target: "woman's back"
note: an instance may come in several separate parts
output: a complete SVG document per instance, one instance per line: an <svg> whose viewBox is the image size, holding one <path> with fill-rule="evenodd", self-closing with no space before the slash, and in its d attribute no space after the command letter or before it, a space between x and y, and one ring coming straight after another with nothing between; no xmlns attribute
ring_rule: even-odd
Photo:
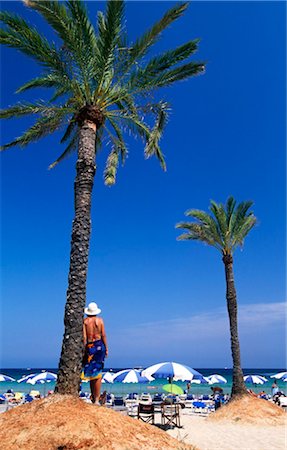
<svg viewBox="0 0 287 450"><path fill-rule="evenodd" d="M100 340L102 337L103 321L101 318L93 316L92 316L85 318L84 323L86 332L87 342L92 342L96 340Z"/></svg>

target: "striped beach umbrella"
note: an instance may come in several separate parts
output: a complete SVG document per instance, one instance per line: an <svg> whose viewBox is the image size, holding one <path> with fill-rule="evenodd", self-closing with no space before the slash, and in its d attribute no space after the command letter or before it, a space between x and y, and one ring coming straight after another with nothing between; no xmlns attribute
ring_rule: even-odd
<svg viewBox="0 0 287 450"><path fill-rule="evenodd" d="M26 382L30 379L36 376L37 375L33 373L25 376L24 376L18 380L17 381L18 383L22 383Z"/></svg>
<svg viewBox="0 0 287 450"><path fill-rule="evenodd" d="M182 381L201 380L204 378L202 374L195 370L187 366L174 362L162 362L149 367L142 371L142 376L147 376L147 377L151 376L156 379L163 378L169 378L173 379L177 381L182 380Z"/></svg>
<svg viewBox="0 0 287 450"><path fill-rule="evenodd" d="M284 381L286 382L287 380L287 372L282 372L278 373L274 375L273 375L269 378L273 378Z"/></svg>
<svg viewBox="0 0 287 450"><path fill-rule="evenodd" d="M2 374L0 374L0 382L12 382L16 381L15 379L9 376Z"/></svg>
<svg viewBox="0 0 287 450"><path fill-rule="evenodd" d="M118 382L123 383L147 383L153 380L154 379L150 376L146 377L146 376L141 375L140 371L135 369L125 369L114 374L113 378L113 382L116 383Z"/></svg>
<svg viewBox="0 0 287 450"><path fill-rule="evenodd" d="M43 383L47 382L54 381L57 379L57 375L51 372L44 372L37 374L33 377L28 379L27 382L28 383L33 385L37 383Z"/></svg>
<svg viewBox="0 0 287 450"><path fill-rule="evenodd" d="M227 383L227 380L222 376L218 374L214 374L204 378L208 381L209 384L224 383L224 384Z"/></svg>
<svg viewBox="0 0 287 450"><path fill-rule="evenodd" d="M268 381L265 377L258 375L247 375L243 377L245 378L244 379L245 383L262 384L266 383Z"/></svg>
<svg viewBox="0 0 287 450"><path fill-rule="evenodd" d="M114 374L110 372L106 372L106 374L105 372L102 378L102 382L107 383L113 383Z"/></svg>

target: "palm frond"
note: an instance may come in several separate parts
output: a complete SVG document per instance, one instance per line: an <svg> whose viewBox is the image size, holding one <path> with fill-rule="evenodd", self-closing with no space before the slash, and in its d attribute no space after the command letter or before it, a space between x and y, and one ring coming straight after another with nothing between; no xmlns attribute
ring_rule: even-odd
<svg viewBox="0 0 287 450"><path fill-rule="evenodd" d="M148 141L146 145L144 153L146 158L153 156L151 155L156 155L160 162L162 168L166 172L166 164L162 153L159 146L159 142L161 138L163 131L167 121L167 111L166 104L162 103L159 110L155 125L153 129L150 134Z"/></svg>
<svg viewBox="0 0 287 450"><path fill-rule="evenodd" d="M49 73L39 77L35 78L29 81L17 89L16 93L21 93L30 89L35 88L42 88L65 87L66 92L71 91L73 92L73 84L71 80L67 77L60 75L56 73Z"/></svg>
<svg viewBox="0 0 287 450"><path fill-rule="evenodd" d="M124 10L124 4L123 0L108 0L106 13L104 19L100 14L99 28L98 44L99 52L99 57L96 77L98 82L98 86L96 94L100 93L107 78L111 78L112 68L115 56L114 52L119 41L122 25ZM107 86L109 88L109 82Z"/></svg>
<svg viewBox="0 0 287 450"><path fill-rule="evenodd" d="M127 147L124 140L121 129L120 128L116 122L116 121L111 118L110 117L109 121L115 132L116 136L116 141L113 137L113 142L120 152L121 156L121 160L122 164L124 164L127 156Z"/></svg>
<svg viewBox="0 0 287 450"><path fill-rule="evenodd" d="M226 244L226 236L228 228L227 223L226 217L226 213L224 209L224 205L222 204L217 204L215 201L211 200L210 210L213 214L216 219L216 220L221 237L223 243Z"/></svg>
<svg viewBox="0 0 287 450"><path fill-rule="evenodd" d="M77 124L73 117L70 121L69 125L67 127L63 136L62 137L60 142L63 143L67 141L70 137L71 135L75 130L75 126L76 128Z"/></svg>
<svg viewBox="0 0 287 450"><path fill-rule="evenodd" d="M225 205L211 201L210 209L213 215L207 213L203 211L194 209L186 212L186 216L194 218L197 222L180 222L176 227L187 231L177 239L182 240L199 240L217 248L223 255L227 254L232 255L236 247L243 244L244 239L252 228L256 225L257 220L253 213L248 211L253 202L242 202L236 208L236 203L233 197L229 197Z"/></svg>
<svg viewBox="0 0 287 450"><path fill-rule="evenodd" d="M37 30L20 17L10 13L1 11L0 14L0 20L7 26L7 30L1 29L0 32L0 43L16 49L31 57L44 66L52 68L58 73L65 74L65 67L59 55L55 46L49 44L46 38L40 34Z"/></svg>
<svg viewBox="0 0 287 450"><path fill-rule="evenodd" d="M139 92L146 91L150 91L159 88L169 86L176 82L183 80L196 75L202 74L204 71L204 62L191 62L180 66L174 69L164 71L157 74L151 73L147 70L141 69L133 73L129 81L130 89L134 89Z"/></svg>
<svg viewBox="0 0 287 450"><path fill-rule="evenodd" d="M130 56L125 65L123 72L127 72L128 69L137 61L144 56L150 47L157 42L163 30L165 30L170 24L176 20L183 14L189 4L186 2L184 3L178 4L173 7L166 12L163 17L150 28L143 36L138 39L130 49Z"/></svg>
<svg viewBox="0 0 287 450"><path fill-rule="evenodd" d="M17 138L13 141L5 145L1 146L1 151L12 147L18 145L21 147L26 147L29 143L34 142L47 135L59 129L62 125L65 119L66 113L64 110L59 110L52 115L47 117L43 117L37 120L35 124L23 133L23 135Z"/></svg>
<svg viewBox="0 0 287 450"><path fill-rule="evenodd" d="M156 75L160 72L164 71L176 65L182 61L186 59L191 55L197 50L198 46L199 39L195 39L184 44L176 48L177 49L170 50L162 54L151 59L143 70L143 72L147 74L149 73L151 77Z"/></svg>
<svg viewBox="0 0 287 450"><path fill-rule="evenodd" d="M111 185L115 184L116 179L116 175L119 162L119 154L117 149L113 148L108 157L105 170L104 173L104 179L105 185L111 186Z"/></svg>
<svg viewBox="0 0 287 450"><path fill-rule="evenodd" d="M183 222L176 224L176 228L186 230L186 232L181 235L176 239L181 240L198 240L207 244L213 246L219 250L221 250L220 244L217 241L208 228L204 227L204 225L197 223Z"/></svg>
<svg viewBox="0 0 287 450"><path fill-rule="evenodd" d="M77 150L78 142L78 135L77 130L70 141L70 142L62 154L48 167L49 170L54 168L57 165L63 160L69 156L74 152ZM65 142L63 140L63 138L61 142Z"/></svg>
<svg viewBox="0 0 287 450"><path fill-rule="evenodd" d="M34 104L26 102L27 103L19 103L6 109L0 110L0 119L9 119L17 117L20 117L32 114L40 114L43 116L52 117L59 112L62 114L68 114L72 110L65 106L55 106L48 104L42 103L44 102Z"/></svg>

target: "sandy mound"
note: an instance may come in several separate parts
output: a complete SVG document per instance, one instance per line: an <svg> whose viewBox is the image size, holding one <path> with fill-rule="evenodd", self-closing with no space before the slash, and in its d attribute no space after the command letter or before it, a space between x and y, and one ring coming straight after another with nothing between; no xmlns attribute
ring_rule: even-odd
<svg viewBox="0 0 287 450"><path fill-rule="evenodd" d="M90 450L94 449L109 450L119 450L192 449L192 447L184 444L173 438L163 431L154 426L149 425L106 408L85 403L81 400L70 396L53 395L45 399L33 401L32 403L21 406L0 415L0 437L1 449L10 450L33 450L37 449L46 450Z"/></svg>
<svg viewBox="0 0 287 450"><path fill-rule="evenodd" d="M246 395L244 397L230 401L227 405L221 407L213 414L209 416L208 420L213 421L229 421L249 424L280 425L285 423L286 414L283 409L277 406L272 402Z"/></svg>

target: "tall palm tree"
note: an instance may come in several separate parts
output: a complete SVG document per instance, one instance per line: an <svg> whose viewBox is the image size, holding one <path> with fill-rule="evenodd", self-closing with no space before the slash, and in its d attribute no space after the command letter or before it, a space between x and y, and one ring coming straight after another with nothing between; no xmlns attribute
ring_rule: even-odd
<svg viewBox="0 0 287 450"><path fill-rule="evenodd" d="M50 168L54 167L72 152L77 151L75 187L75 216L73 220L67 298L64 321L65 328L59 367L57 387L59 393L77 395L79 389L82 353L82 328L83 310L86 300L86 283L91 224L91 197L98 153L103 141L110 145L110 152L107 157L104 179L106 185L114 184L119 163L125 163L127 148L124 135L128 133L141 138L145 145L144 152L146 158L156 155L164 171L167 167L159 143L167 120L169 105L153 95L159 89L204 72L204 62L185 61L198 49L198 39L191 40L176 48L149 58L146 54L158 40L164 30L184 13L189 3L181 3L168 10L163 17L134 42L129 43L125 27L123 0L108 1L105 13L98 11L96 28L90 21L83 1L27 0L26 5L39 13L56 33L58 43L50 42L20 16L2 11L0 17L4 25L0 32L0 43L18 50L38 62L42 69L38 77L27 82L17 90L18 94L33 88L53 88L51 101L22 102L1 111L1 118L8 119L32 114L38 116L34 125L10 143L3 145L2 150L17 146L23 147L65 126L61 143L66 143L66 148Z"/></svg>
<svg viewBox="0 0 287 450"><path fill-rule="evenodd" d="M247 393L243 378L240 356L240 348L238 334L237 307L237 298L234 279L233 266L233 255L234 251L238 246L242 246L244 239L256 223L257 220L250 208L254 202L242 202L237 205L233 197L229 197L225 205L211 201L210 210L212 214L199 210L193 209L186 212L186 216L196 220L193 222L183 222L176 225L177 228L187 230L177 239L182 240L195 240L203 242L214 247L220 251L225 268L226 288L226 297L230 328L232 357L233 361L233 374L232 397L241 396Z"/></svg>

